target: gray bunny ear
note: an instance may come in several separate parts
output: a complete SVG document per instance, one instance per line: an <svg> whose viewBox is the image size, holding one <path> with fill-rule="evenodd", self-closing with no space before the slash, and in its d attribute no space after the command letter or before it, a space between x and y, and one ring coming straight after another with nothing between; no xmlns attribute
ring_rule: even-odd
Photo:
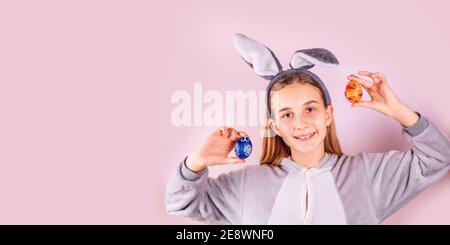
<svg viewBox="0 0 450 245"><path fill-rule="evenodd" d="M262 44L242 34L236 33L233 40L235 48L246 63L250 65L256 74L268 80L272 79L277 74L282 71L282 67L280 63L272 51L268 48Z"/></svg>
<svg viewBox="0 0 450 245"><path fill-rule="evenodd" d="M336 67L339 63L337 59L333 53L328 50L320 48L315 48L313 49L305 49L296 51L292 56L290 64L291 68L304 68L308 69L316 65L324 67Z"/></svg>

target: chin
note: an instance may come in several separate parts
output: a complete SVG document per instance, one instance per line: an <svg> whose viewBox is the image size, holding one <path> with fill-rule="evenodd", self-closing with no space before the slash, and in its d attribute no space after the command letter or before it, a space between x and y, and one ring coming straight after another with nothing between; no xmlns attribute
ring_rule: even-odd
<svg viewBox="0 0 450 245"><path fill-rule="evenodd" d="M316 152L314 151L318 148L305 148L297 149L299 148L294 148L294 149L297 153L304 154L309 154L313 152Z"/></svg>
<svg viewBox="0 0 450 245"><path fill-rule="evenodd" d="M321 145L319 142L311 142L308 144L304 144L302 145L297 142L291 142L290 148L301 154L309 154L316 151Z"/></svg>

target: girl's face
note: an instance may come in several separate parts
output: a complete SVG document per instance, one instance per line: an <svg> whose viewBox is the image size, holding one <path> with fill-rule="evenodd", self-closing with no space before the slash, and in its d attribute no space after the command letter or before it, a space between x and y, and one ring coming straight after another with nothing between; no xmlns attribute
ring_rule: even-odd
<svg viewBox="0 0 450 245"><path fill-rule="evenodd" d="M320 90L312 85L308 84L293 83L284 87L281 90L274 92L271 98L271 105L272 113L274 118L269 121L271 127L274 132L283 139L286 144L290 147L292 153L294 150L297 154L304 155L313 153L317 151L324 151L324 141L327 131L327 127L332 123L332 106L325 107L322 99Z"/></svg>

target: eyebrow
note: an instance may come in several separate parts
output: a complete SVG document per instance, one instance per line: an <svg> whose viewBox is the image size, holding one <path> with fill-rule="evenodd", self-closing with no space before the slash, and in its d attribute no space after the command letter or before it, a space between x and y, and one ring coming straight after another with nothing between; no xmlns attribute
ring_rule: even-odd
<svg viewBox="0 0 450 245"><path fill-rule="evenodd" d="M306 102L302 105L305 106L306 106L313 103L319 103L319 102L315 100L311 100ZM281 109L280 108L279 113L280 113L284 111L292 109L289 107L285 107Z"/></svg>

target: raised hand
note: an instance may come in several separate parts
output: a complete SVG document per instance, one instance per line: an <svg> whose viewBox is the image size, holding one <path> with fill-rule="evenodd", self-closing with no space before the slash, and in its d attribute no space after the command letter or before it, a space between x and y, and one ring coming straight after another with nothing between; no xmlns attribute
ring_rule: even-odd
<svg viewBox="0 0 450 245"><path fill-rule="evenodd" d="M227 156L233 149L237 140L241 137L248 137L246 133L242 131L238 131L233 128L222 127L217 129L205 139L205 141L193 152L189 155L186 161L186 166L191 170L195 172L199 172L208 166L217 165L236 163L243 163L246 161L237 157L233 157Z"/></svg>
<svg viewBox="0 0 450 245"><path fill-rule="evenodd" d="M358 75L367 77L371 79L371 82L352 74L347 77L350 80L354 80L360 84L368 93L371 98L371 101L362 101L351 104L354 107L366 107L387 115L400 122L403 126L408 127L412 125L417 121L419 117L416 113L403 103L398 98L390 87L384 74L378 72L360 71L359 70Z"/></svg>

